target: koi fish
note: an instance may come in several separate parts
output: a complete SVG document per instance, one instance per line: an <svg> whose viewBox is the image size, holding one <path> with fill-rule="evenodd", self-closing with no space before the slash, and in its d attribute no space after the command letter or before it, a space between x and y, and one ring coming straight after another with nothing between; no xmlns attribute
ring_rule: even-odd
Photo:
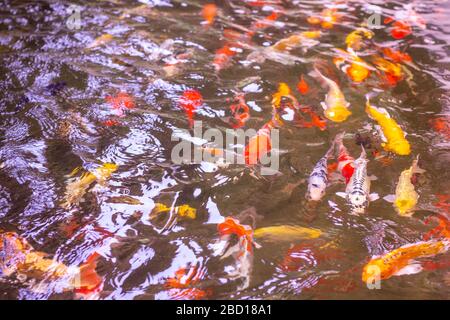
<svg viewBox="0 0 450 320"><path fill-rule="evenodd" d="M197 210L193 208L186 204L178 206L177 206L173 208L174 211L179 217L184 218L195 219ZM166 205L160 203L156 203L155 206L151 212L149 217L151 220L158 216L162 213L169 212L171 211L171 207L167 207Z"/></svg>
<svg viewBox="0 0 450 320"><path fill-rule="evenodd" d="M278 225L280 226L275 226L259 228L255 230L253 234L254 238L259 239L259 238L268 240L277 241L290 241L298 239L314 239L319 237L322 235L322 231L318 229L287 225Z"/></svg>
<svg viewBox="0 0 450 320"><path fill-rule="evenodd" d="M272 146L270 134L271 130L271 125L268 123L258 130L257 134L249 139L249 141L244 150L244 157L246 165L254 165L261 161L262 157L269 153L271 150Z"/></svg>
<svg viewBox="0 0 450 320"><path fill-rule="evenodd" d="M365 39L371 39L374 35L373 31L369 30L365 28L358 28L347 35L345 41L347 48L350 48L354 50L360 50L362 47L364 38Z"/></svg>
<svg viewBox="0 0 450 320"><path fill-rule="evenodd" d="M389 85L394 86L400 81L404 78L401 65L400 64L391 62L384 59L378 56L373 59L373 62L376 66L378 70L382 71L383 75L384 75L384 79Z"/></svg>
<svg viewBox="0 0 450 320"><path fill-rule="evenodd" d="M328 181L328 167L327 165L328 159L333 152L334 148L334 141L331 146L326 153L316 164L312 172L309 177L306 198L313 201L319 201L324 196Z"/></svg>
<svg viewBox="0 0 450 320"><path fill-rule="evenodd" d="M185 112L188 118L190 126L192 127L193 123L193 116L197 109L197 108L201 106L203 102L203 98L201 94L196 90L186 90L182 93L184 94L179 98L178 102L181 107Z"/></svg>
<svg viewBox="0 0 450 320"><path fill-rule="evenodd" d="M305 107L301 106L300 111L309 115L311 120L312 121L306 121L302 119L296 121L296 126L307 128L316 127L323 131L326 129L326 121L309 107Z"/></svg>
<svg viewBox="0 0 450 320"><path fill-rule="evenodd" d="M110 34L106 34L108 33L102 35L97 38L90 44L85 48L88 50L90 50L95 48L106 44L113 40L114 37Z"/></svg>
<svg viewBox="0 0 450 320"><path fill-rule="evenodd" d="M86 262L77 267L73 266L68 266L53 259L47 258L45 253L36 251L27 241L14 232L5 232L0 234L0 276L10 276L17 273L22 273L34 278L63 279L67 280L65 287L66 290L75 290L75 292L82 294L87 294L99 289L102 285L103 279L97 274L95 270L99 254L95 253L88 258Z"/></svg>
<svg viewBox="0 0 450 320"><path fill-rule="evenodd" d="M404 170L401 174L396 188L395 195L389 195L384 197L385 200L389 202L393 202L395 208L399 215L404 216L411 216L418 201L419 196L415 190L414 186L411 181L413 175L417 173L422 173L426 171L418 167L418 156L413 162L411 168Z"/></svg>
<svg viewBox="0 0 450 320"><path fill-rule="evenodd" d="M450 139L450 117L446 116L448 117L440 117L433 119L430 120L430 123L433 129L437 132L443 135L449 139Z"/></svg>
<svg viewBox="0 0 450 320"><path fill-rule="evenodd" d="M450 243L447 238L446 240L436 241L422 241L415 243L402 246L381 256L375 256L364 266L362 274L362 282L369 283L371 279L377 279L384 280L394 276L410 274L414 274L420 272L423 268L421 264L414 260L418 258L429 257L447 252L450 247Z"/></svg>
<svg viewBox="0 0 450 320"><path fill-rule="evenodd" d="M71 206L79 204L89 187L95 182L103 183L117 170L118 166L115 164L109 163L105 163L100 167L96 169L93 173L90 172L82 174L82 176L78 179L69 183L66 187L65 198L61 206L66 209L70 208ZM76 169L71 175L75 174L78 169Z"/></svg>
<svg viewBox="0 0 450 320"><path fill-rule="evenodd" d="M205 21L205 24L208 25L212 25L214 22L215 18L217 14L217 7L215 4L211 3L204 5L202 11L202 15Z"/></svg>
<svg viewBox="0 0 450 320"><path fill-rule="evenodd" d="M355 82L363 82L370 74L370 70L377 70L367 63L357 55L353 49L349 47L346 51L339 49L334 49L338 53L338 57L334 57L333 61L338 69L339 68L344 72Z"/></svg>
<svg viewBox="0 0 450 320"><path fill-rule="evenodd" d="M321 36L320 31L305 31L298 34L294 34L286 38L280 40L273 45L269 47L259 48L254 51L247 56L247 60L262 63L267 59L268 59L284 64L290 64L300 59L299 58L291 56L287 53L299 47L309 48L320 43L315 39Z"/></svg>
<svg viewBox="0 0 450 320"><path fill-rule="evenodd" d="M355 168L354 172L347 185L345 193L339 192L336 195L346 198L347 201L351 209L351 213L355 213L357 214L364 213L369 204L370 201L374 201L378 199L378 194L374 193L370 195L370 180L376 178L371 178L367 176L367 164L368 162L364 148L362 150L360 157L353 162Z"/></svg>
<svg viewBox="0 0 450 320"><path fill-rule="evenodd" d="M119 92L115 97L107 96L105 100L111 104L113 109L117 110L118 117L119 116L123 116L124 114L124 110L127 109L131 109L135 106L133 98L125 92Z"/></svg>
<svg viewBox="0 0 450 320"><path fill-rule="evenodd" d="M411 57L408 53L399 51L387 47L382 49L382 53L388 58L394 62L398 63L403 62L412 62L412 58Z"/></svg>
<svg viewBox="0 0 450 320"><path fill-rule="evenodd" d="M248 121L250 117L249 112L250 112L250 108L248 106L245 101L244 95L241 94L236 97L236 99L238 103L230 106L230 110L233 116L232 119L232 127L236 129L244 126L246 121Z"/></svg>
<svg viewBox="0 0 450 320"><path fill-rule="evenodd" d="M179 269L175 272L175 276L166 280L165 287L169 288L169 294L172 299L179 300L198 300L203 299L211 295L212 291L209 289L205 290L193 287L201 280L203 279L206 273L206 269L205 268L194 265L195 266L183 267Z"/></svg>
<svg viewBox="0 0 450 320"><path fill-rule="evenodd" d="M398 20L393 23L390 32L391 36L395 39L398 40L402 39L406 37L412 33L412 29L410 25L405 21ZM385 18L385 23L389 23L393 21L393 20L388 18L387 21Z"/></svg>
<svg viewBox="0 0 450 320"><path fill-rule="evenodd" d="M218 224L218 230L221 240L225 242L225 248L228 246L232 233L238 237L238 243L227 250L221 253L223 259L224 258L233 255L235 258L237 263L234 271L229 274L233 278L239 277L244 278L244 283L238 288L241 290L248 288L253 264L253 247L255 244L253 241L253 229L249 226L240 224L238 220L230 217L226 217L224 222Z"/></svg>
<svg viewBox="0 0 450 320"><path fill-rule="evenodd" d="M399 155L409 155L411 151L410 144L405 138L405 134L401 128L395 120L391 118L386 109L382 108L378 108L370 104L369 97L370 96L366 95L366 112L370 117L376 121L381 129L379 131L382 138L384 142L380 145L387 151L391 151Z"/></svg>
<svg viewBox="0 0 450 320"><path fill-rule="evenodd" d="M217 72L225 68L230 64L231 58L237 54L236 50L232 50L233 47L228 44L227 44L220 48L220 49L216 50L213 62L213 65L216 71Z"/></svg>
<svg viewBox="0 0 450 320"><path fill-rule="evenodd" d="M309 87L307 83L304 79L303 75L302 74L299 83L298 81L297 87L298 91L302 94L304 95L308 93L309 89Z"/></svg>
<svg viewBox="0 0 450 320"><path fill-rule="evenodd" d="M324 110L324 114L326 118L332 121L337 122L342 122L346 120L352 113L348 110L349 104L346 100L342 92L336 82L326 77L315 68L316 74L326 83L329 88L329 90L324 102L321 103Z"/></svg>
<svg viewBox="0 0 450 320"><path fill-rule="evenodd" d="M348 184L354 172L354 157L350 156L347 149L343 143L343 138L345 133L339 133L335 138L335 143L337 150L338 164L337 168L345 179L346 184Z"/></svg>

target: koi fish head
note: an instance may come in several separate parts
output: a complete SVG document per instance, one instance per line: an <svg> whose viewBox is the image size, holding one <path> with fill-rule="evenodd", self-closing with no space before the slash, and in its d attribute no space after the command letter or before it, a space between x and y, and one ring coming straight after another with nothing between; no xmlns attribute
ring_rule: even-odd
<svg viewBox="0 0 450 320"><path fill-rule="evenodd" d="M411 212L411 209L415 207L417 201L415 199L411 198L409 199L396 199L394 203L395 203L395 206L398 212L401 216L409 216Z"/></svg>
<svg viewBox="0 0 450 320"><path fill-rule="evenodd" d="M409 155L411 152L410 144L405 140L398 140L391 143L390 142L388 148L396 153L396 154L401 155Z"/></svg>
<svg viewBox="0 0 450 320"><path fill-rule="evenodd" d="M381 257L372 259L368 264L364 266L362 274L362 281L365 283L371 283L375 280L379 279L379 280L388 278L395 273L391 265L385 263Z"/></svg>
<svg viewBox="0 0 450 320"><path fill-rule="evenodd" d="M323 196L324 196L326 187L326 184L323 182L314 181L308 186L307 199L314 201L320 201Z"/></svg>
<svg viewBox="0 0 450 320"><path fill-rule="evenodd" d="M330 120L336 122L342 122L346 120L352 113L350 112L346 106L342 105L336 105L330 108L329 108L324 111L325 117Z"/></svg>
<svg viewBox="0 0 450 320"><path fill-rule="evenodd" d="M368 196L362 192L358 191L351 193L348 196L348 200L350 204L352 213L361 214L365 212L365 208L368 206L369 202Z"/></svg>

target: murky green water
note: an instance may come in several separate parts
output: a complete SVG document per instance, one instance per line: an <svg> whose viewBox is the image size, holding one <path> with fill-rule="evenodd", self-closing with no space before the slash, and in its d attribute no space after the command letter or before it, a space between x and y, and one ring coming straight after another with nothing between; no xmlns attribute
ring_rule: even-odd
<svg viewBox="0 0 450 320"><path fill-rule="evenodd" d="M449 178L448 130L450 75L449 67L450 1L417 1L414 8L426 22L426 29L412 23L413 33L401 40L391 38L388 26L375 30L374 42L380 45L405 49L415 66L406 66L411 75L393 86L384 86L375 100L377 105L385 107L405 131L413 150L409 156L388 155L382 149L373 124L364 111L365 94L381 86L375 73L361 84L355 84L332 63L333 48L345 48L345 37L373 13L367 1L342 1L334 4L343 16L332 29L308 24L307 17L319 14L330 1L270 1L263 7L249 1L218 1L218 14L212 26L202 23L202 1L147 1L147 7L136 1L114 1L70 2L80 6L80 29L71 29L66 1L2 1L0 12L0 66L2 75L0 97L0 229L17 233L35 249L67 265L78 266L94 252L100 253L97 271L103 278L103 286L96 296L101 299L169 299L178 297L166 284L180 268L195 265L204 272L194 287L207 293L207 299L411 299L449 299L449 253L426 259L444 266L382 281L380 290L369 290L361 280L361 270L370 257L420 240L436 223L425 224L427 216L448 215L448 207L435 205L439 200L437 196L448 194ZM319 114L326 90L309 74L317 60L325 61L351 105L352 116L343 123L327 122L327 129L299 128L288 121L280 129L280 175L262 177L245 165L232 165L226 168L205 163L176 165L171 161L172 133L190 128L188 118L177 102L186 89L199 90L204 102L193 116L208 128L229 129L230 106L237 92L244 92L251 116L244 128L260 129L272 116L271 98L280 82L286 82L302 105L310 105ZM345 144L355 158L361 153L355 134L370 138L368 172L378 177L371 189L382 197L394 192L399 175L420 154L420 166L427 170L419 179L415 187L420 196L417 210L411 218L400 217L390 203L381 199L372 203L364 216L349 215L345 202L334 193L345 190L344 182L332 181L320 203L313 207L305 200L307 179L315 163L323 156L335 134L347 131ZM230 268L236 263L232 257L222 259L214 253L213 243L218 240L217 224L228 216L236 217L246 210L257 215L255 226L292 225L321 229L320 238L280 241L256 240L261 248L255 248L249 286L240 291L243 279L230 277ZM0 299L72 299L75 294L41 278L15 274L0 276ZM311 29L323 31L318 43L307 49L301 47L291 51L292 63L285 64L268 59L260 63L246 61L250 53L295 33ZM77 167L93 172L104 163L117 163L118 169L103 183L95 182L89 185L79 203L64 207L66 187L71 181L68 175ZM243 33L276 10L281 13L276 21L259 29L219 72L213 64L216 51L226 44L225 29ZM161 232L161 221L149 221L149 215L156 203L172 206L188 205L197 209L196 219L182 219ZM397 15L409 1L369 1L383 9L383 18ZM124 91L134 102L134 108L113 109L108 96L114 97ZM294 244L300 257L295 270L287 270L279 265ZM302 74L310 86L309 94L302 95L295 89ZM435 118L446 123L448 131L436 129ZM105 34L112 35L105 42L92 45L95 39ZM373 158L376 150L386 156L383 161Z"/></svg>

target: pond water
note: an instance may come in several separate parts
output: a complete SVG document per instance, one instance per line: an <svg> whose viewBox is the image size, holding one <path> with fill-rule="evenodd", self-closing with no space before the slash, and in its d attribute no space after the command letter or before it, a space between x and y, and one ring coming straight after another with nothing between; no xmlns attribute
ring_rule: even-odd
<svg viewBox="0 0 450 320"><path fill-rule="evenodd" d="M418 1L217 1L213 7L202 1L150 0L146 1L102 0L86 2L3 0L0 10L0 66L2 75L0 98L0 231L15 237L39 257L24 268L19 262L25 250L8 249L8 237L4 237L0 259L0 299L449 299L450 271L449 252L419 258L423 271L382 280L378 289L370 289L361 279L362 270L372 256L384 254L399 247L425 240L428 233L448 217L450 113L450 1ZM260 165L210 163L175 163L172 152L177 143L173 136L186 138L193 130L193 120L202 121L203 129L261 129L275 114L282 116L277 125L279 140L272 143L272 153L279 161L274 174L263 176ZM376 176L370 190L380 195L363 214L352 214L344 199L335 194L346 189L338 170L333 170L334 156L329 158L330 182L320 202L306 200L308 178L318 160L327 152L336 134L345 131L344 144L354 159L360 156L362 142L368 155L367 174ZM286 227L273 236L254 236L255 244L247 252L226 256L220 255L221 237L217 226L230 216L253 229L275 226L303 227L310 231L289 233ZM368 92L374 105L385 108L401 127L412 148L409 156L384 151L380 134L364 110ZM86 293L69 287L67 278L51 276L41 261L51 261L76 268L95 254L101 285ZM413 216L400 216L384 197L394 193L400 175L420 154L419 166L427 171L412 179L419 198ZM350 106L351 115L341 123L324 118L321 103L329 90L313 71L315 67L338 84ZM345 51L347 35L363 26L370 16L375 23L364 26L371 34L354 45L356 54L365 61L370 74L362 81L354 81L343 66L356 57ZM274 109L272 98L281 83L287 83L300 106L308 106L326 127L311 124L305 111L281 106ZM273 45L294 34L302 34L301 43L278 51ZM191 138L197 151L205 141ZM393 67L399 67L401 75L395 78ZM392 64L377 63L377 56ZM245 112L232 112L235 105ZM320 230L320 237L310 230Z"/></svg>

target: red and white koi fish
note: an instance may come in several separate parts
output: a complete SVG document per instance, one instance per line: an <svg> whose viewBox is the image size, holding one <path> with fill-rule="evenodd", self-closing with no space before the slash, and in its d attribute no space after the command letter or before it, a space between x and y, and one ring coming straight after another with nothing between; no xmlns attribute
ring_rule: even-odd
<svg viewBox="0 0 450 320"><path fill-rule="evenodd" d="M347 149L343 143L343 138L345 133L341 133L336 136L335 140L335 144L337 149L338 165L338 169L341 173L345 180L346 184L348 184L354 172L354 164L355 159L350 155Z"/></svg>

